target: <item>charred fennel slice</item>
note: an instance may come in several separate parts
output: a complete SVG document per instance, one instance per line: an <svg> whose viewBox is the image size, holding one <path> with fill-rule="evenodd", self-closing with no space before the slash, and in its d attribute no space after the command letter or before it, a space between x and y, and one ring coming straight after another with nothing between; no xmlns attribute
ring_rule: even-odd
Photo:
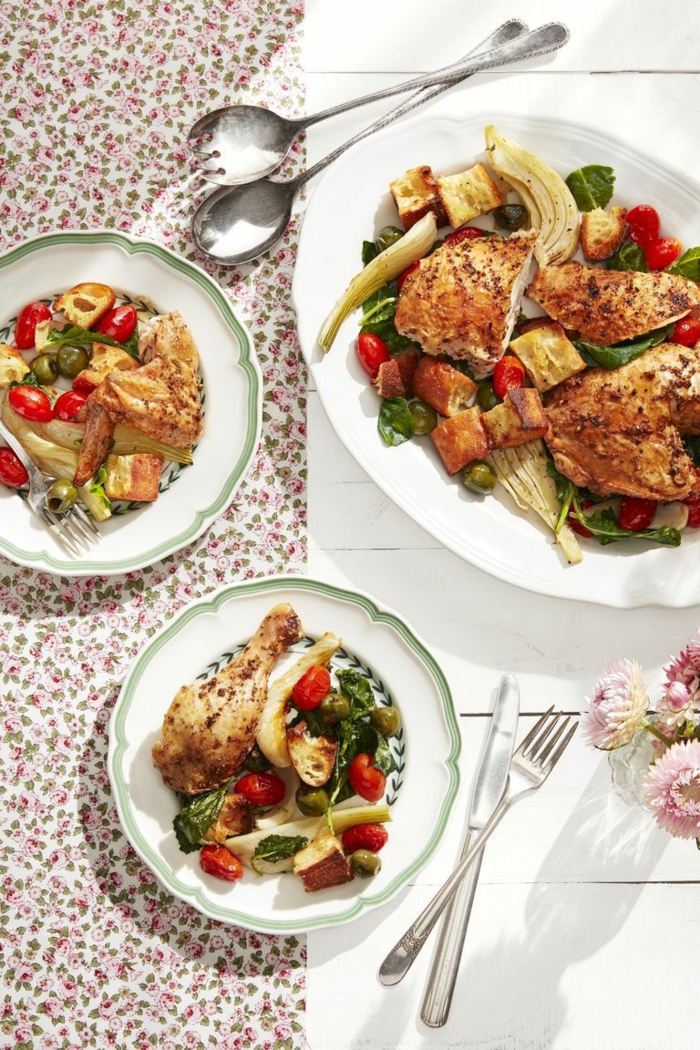
<svg viewBox="0 0 700 1050"><path fill-rule="evenodd" d="M532 227L540 232L535 248L535 256L540 266L561 264L571 258L578 246L580 217L578 208L571 192L562 178L538 157L524 149L512 140L501 136L491 124L484 130L490 166L519 194L529 214Z"/></svg>
<svg viewBox="0 0 700 1050"><path fill-rule="evenodd" d="M354 277L323 323L318 341L325 353L330 350L340 328L349 315L386 283L396 278L414 262L426 256L436 240L437 226L435 215L428 213L409 229L405 235L378 255Z"/></svg>

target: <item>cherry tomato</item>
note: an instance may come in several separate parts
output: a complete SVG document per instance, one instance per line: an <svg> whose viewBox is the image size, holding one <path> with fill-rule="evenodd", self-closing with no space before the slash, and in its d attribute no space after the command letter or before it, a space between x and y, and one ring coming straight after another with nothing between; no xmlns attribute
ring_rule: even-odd
<svg viewBox="0 0 700 1050"><path fill-rule="evenodd" d="M509 388L523 388L525 378L524 367L518 359L512 356L505 356L497 363L493 375L493 385L496 395L503 400Z"/></svg>
<svg viewBox="0 0 700 1050"><path fill-rule="evenodd" d="M647 528L651 525L657 509L657 503L653 501L634 497L624 497L621 502L618 520L620 526L631 531L637 531Z"/></svg>
<svg viewBox="0 0 700 1050"><path fill-rule="evenodd" d="M356 756L350 764L348 772L349 783L356 794L370 802L377 802L384 793L386 785L386 777L379 769L372 765L373 755L364 753Z"/></svg>
<svg viewBox="0 0 700 1050"><path fill-rule="evenodd" d="M350 828L342 834L342 844L346 852L352 853L359 849L364 849L375 853L380 851L389 838L386 830L381 824L371 823Z"/></svg>
<svg viewBox="0 0 700 1050"><path fill-rule="evenodd" d="M329 694L331 682L329 673L326 667L320 666L313 666L296 683L292 692L292 701L299 710L306 711L313 710L320 706L323 699Z"/></svg>
<svg viewBox="0 0 700 1050"><path fill-rule="evenodd" d="M138 315L133 305L123 305L110 310L102 317L97 326L97 331L118 342L127 342L136 328L138 321Z"/></svg>
<svg viewBox="0 0 700 1050"><path fill-rule="evenodd" d="M246 798L253 807L266 808L276 805L283 799L286 792L285 784L279 777L272 773L248 773L237 782L235 790Z"/></svg>
<svg viewBox="0 0 700 1050"><path fill-rule="evenodd" d="M656 210L648 205L639 205L627 212L626 221L629 227L631 239L640 246L645 247L659 238L660 228L660 219Z"/></svg>
<svg viewBox="0 0 700 1050"><path fill-rule="evenodd" d="M445 243L454 244L464 241L486 236L486 231L477 227L471 226L463 226L445 239Z"/></svg>
<svg viewBox="0 0 700 1050"><path fill-rule="evenodd" d="M407 277L418 269L421 260L415 260L397 279L397 290L400 292Z"/></svg>
<svg viewBox="0 0 700 1050"><path fill-rule="evenodd" d="M673 263L680 255L682 251L682 243L676 238L669 237L658 239L645 246L645 256L647 264L650 270L660 270L664 269Z"/></svg>
<svg viewBox="0 0 700 1050"><path fill-rule="evenodd" d="M579 522L574 509L572 507L567 517L567 523L574 532L579 535L586 538L593 536L593 533ZM591 506L591 501L584 500L580 502L581 509L584 510Z"/></svg>
<svg viewBox="0 0 700 1050"><path fill-rule="evenodd" d="M21 350L32 349L35 345L37 324L50 319L52 315L48 306L41 302L36 301L25 306L21 311L17 319L15 330L15 340L17 347Z"/></svg>
<svg viewBox="0 0 700 1050"><path fill-rule="evenodd" d="M62 393L54 404L54 412L56 417L61 420L71 422L75 422L79 420L79 415L80 411L87 400L86 395L76 390L73 390Z"/></svg>
<svg viewBox="0 0 700 1050"><path fill-rule="evenodd" d="M20 416L30 421L47 422L54 418L54 412L51 401L45 392L36 387L27 385L12 388L7 395L10 406Z"/></svg>
<svg viewBox="0 0 700 1050"><path fill-rule="evenodd" d="M361 333L357 340L356 349L360 363L372 380L376 380L380 365L391 358L386 344L377 336L371 333Z"/></svg>
<svg viewBox="0 0 700 1050"><path fill-rule="evenodd" d="M27 471L12 449L5 447L0 447L0 482L9 487L14 488L18 488L27 483L28 479Z"/></svg>
<svg viewBox="0 0 700 1050"><path fill-rule="evenodd" d="M700 318L692 316L688 316L677 322L674 328L671 341L684 346L692 348L700 341Z"/></svg>
<svg viewBox="0 0 700 1050"><path fill-rule="evenodd" d="M243 867L240 861L223 845L209 844L200 849L200 865L203 871L225 881L236 881L243 876Z"/></svg>
<svg viewBox="0 0 700 1050"><path fill-rule="evenodd" d="M692 528L700 528L700 498L696 498L694 499L688 499L684 501L689 510L687 525Z"/></svg>

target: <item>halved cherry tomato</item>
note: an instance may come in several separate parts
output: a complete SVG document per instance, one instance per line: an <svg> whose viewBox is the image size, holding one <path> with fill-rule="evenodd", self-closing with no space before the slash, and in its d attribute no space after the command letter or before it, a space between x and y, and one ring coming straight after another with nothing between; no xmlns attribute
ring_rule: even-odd
<svg viewBox="0 0 700 1050"><path fill-rule="evenodd" d="M209 844L200 849L200 865L203 871L225 881L236 881L241 878L244 872L241 862L223 845Z"/></svg>
<svg viewBox="0 0 700 1050"><path fill-rule="evenodd" d="M463 226L446 238L445 243L453 244L468 240L486 236L487 231L474 226Z"/></svg>
<svg viewBox="0 0 700 1050"><path fill-rule="evenodd" d="M627 212L626 221L629 227L631 239L640 246L645 247L659 238L660 228L660 219L658 213L651 205L639 205Z"/></svg>
<svg viewBox="0 0 700 1050"><path fill-rule="evenodd" d="M377 378L380 365L390 359L389 351L382 339L371 333L361 333L357 340L356 347L358 357L363 368L373 380Z"/></svg>
<svg viewBox="0 0 700 1050"><path fill-rule="evenodd" d="M235 791L243 795L253 807L265 808L277 805L284 797L286 790L284 782L277 776L271 773L249 773L244 776L236 783Z"/></svg>
<svg viewBox="0 0 700 1050"><path fill-rule="evenodd" d="M363 753L356 756L350 764L348 772L349 782L354 792L369 802L377 802L384 793L386 785L386 777L379 769L372 765L373 756L367 753Z"/></svg>
<svg viewBox="0 0 700 1050"><path fill-rule="evenodd" d="M684 501L685 504L688 508L688 518L687 525L692 528L700 528L700 498L688 499Z"/></svg>
<svg viewBox="0 0 700 1050"><path fill-rule="evenodd" d="M42 302L36 301L25 306L18 316L15 328L15 340L17 347L21 350L32 349L35 345L37 324L50 319L52 315L48 306Z"/></svg>
<svg viewBox="0 0 700 1050"><path fill-rule="evenodd" d="M657 503L653 501L634 497L623 497L618 516L618 523L622 528L632 531L638 531L650 527L657 509Z"/></svg>
<svg viewBox="0 0 700 1050"><path fill-rule="evenodd" d="M692 348L700 341L700 318L692 316L688 316L677 322L674 328L671 341L684 346Z"/></svg>
<svg viewBox="0 0 700 1050"><path fill-rule="evenodd" d="M73 390L62 393L54 404L54 412L56 417L61 420L71 422L78 422L80 410L87 400L87 396L79 391Z"/></svg>
<svg viewBox="0 0 700 1050"><path fill-rule="evenodd" d="M670 265L679 257L682 252L682 244L678 239L670 237L657 239L644 247L645 259L650 270L660 270L664 269Z"/></svg>
<svg viewBox="0 0 700 1050"><path fill-rule="evenodd" d="M137 310L131 305L126 304L110 310L102 317L97 326L97 331L118 342L127 342L136 328L138 321Z"/></svg>
<svg viewBox="0 0 700 1050"><path fill-rule="evenodd" d="M45 392L36 387L27 385L12 388L7 395L10 406L17 414L30 421L47 422L54 418L54 412L51 401Z"/></svg>
<svg viewBox="0 0 700 1050"><path fill-rule="evenodd" d="M358 825L350 828L342 834L342 844L346 852L352 853L359 849L364 849L375 853L380 851L388 840L388 834L386 830L381 824L371 823L372 824Z"/></svg>
<svg viewBox="0 0 700 1050"><path fill-rule="evenodd" d="M493 375L493 386L496 394L499 398L504 399L507 391L512 388L520 388L524 386L525 376L524 367L518 359L512 356L505 356L496 365Z"/></svg>
<svg viewBox="0 0 700 1050"><path fill-rule="evenodd" d="M415 272L419 266L421 260L415 260L397 279L397 288L399 292L400 292L406 279L411 273Z"/></svg>
<svg viewBox="0 0 700 1050"><path fill-rule="evenodd" d="M9 487L14 488L18 488L27 483L28 479L27 471L13 450L7 447L0 447L0 482Z"/></svg>
<svg viewBox="0 0 700 1050"><path fill-rule="evenodd" d="M572 506L567 517L567 523L572 530L577 534L583 537L588 538L593 536L592 532L580 523L576 515L574 508ZM584 500L579 503L581 510L585 510L592 505L591 501Z"/></svg>
<svg viewBox="0 0 700 1050"><path fill-rule="evenodd" d="M292 701L299 710L307 711L316 709L330 692L331 679L327 668L322 666L313 666L296 683L292 692Z"/></svg>

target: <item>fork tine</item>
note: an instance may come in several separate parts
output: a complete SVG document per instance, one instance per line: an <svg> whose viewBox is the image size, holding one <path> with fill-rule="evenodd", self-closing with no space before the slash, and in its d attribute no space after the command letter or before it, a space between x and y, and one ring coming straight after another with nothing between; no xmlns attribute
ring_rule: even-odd
<svg viewBox="0 0 700 1050"><path fill-rule="evenodd" d="M552 755L547 764L546 771L548 774L555 765L556 765L575 733L579 725L579 722L575 722L571 727L563 740L557 749Z"/></svg>
<svg viewBox="0 0 700 1050"><path fill-rule="evenodd" d="M100 533L95 524L92 518L88 516L84 510L77 503L73 509L74 516L78 517L81 522L87 529L93 533L95 537L99 537Z"/></svg>
<svg viewBox="0 0 700 1050"><path fill-rule="evenodd" d="M523 755L525 750L533 740L553 711L555 707L551 706L549 710L542 715L523 739L517 749L516 754Z"/></svg>
<svg viewBox="0 0 700 1050"><path fill-rule="evenodd" d="M87 543L88 546L95 542L93 533L86 527L84 523L78 515L74 513L75 509L75 508L67 514L75 531L80 534L83 541Z"/></svg>
<svg viewBox="0 0 700 1050"><path fill-rule="evenodd" d="M77 545L61 526L56 518L45 506L41 515L42 519L56 538L65 545L70 552L75 555L79 555L81 551Z"/></svg>
<svg viewBox="0 0 700 1050"><path fill-rule="evenodd" d="M565 731L567 726L571 720L571 716L567 716L564 721L558 724L557 732L551 738L544 749L537 755L537 762L543 767L547 758ZM557 717L558 719L561 715L561 711Z"/></svg>
<svg viewBox="0 0 700 1050"><path fill-rule="evenodd" d="M63 528L70 536L73 541L80 547L82 551L89 551L89 544L82 532L77 526L77 524L72 517L70 513L64 513L59 520L59 527Z"/></svg>

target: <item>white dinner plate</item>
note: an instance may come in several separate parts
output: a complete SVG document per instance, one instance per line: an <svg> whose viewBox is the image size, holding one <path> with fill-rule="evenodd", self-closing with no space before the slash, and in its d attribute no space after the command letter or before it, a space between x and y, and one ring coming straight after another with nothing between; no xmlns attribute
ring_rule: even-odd
<svg viewBox="0 0 700 1050"><path fill-rule="evenodd" d="M398 222L387 184L409 168L427 163L438 173L454 173L484 158L484 127L491 123L564 175L586 164L612 165L617 178L613 205L653 204L661 213L663 234L678 236L686 248L700 244L700 184L664 161L593 128L555 119L486 113L480 116L429 115L404 123L355 147L329 170L313 194L304 221L293 289L302 348L326 412L339 437L372 479L413 519L453 551L480 568L512 584L543 594L628 608L646 605L686 606L700 602L700 532L685 530L680 548L665 548L633 541L601 547L594 541L583 541L583 563L567 567L546 528L533 516L526 518L504 494L479 499L466 492L458 477L449 479L429 438L410 441L397 448L386 447L377 433L378 397L360 366L354 350L359 314L345 322L330 353L324 356L316 341L323 319L361 266L360 255L362 239L372 239L382 226Z"/></svg>
<svg viewBox="0 0 700 1050"><path fill-rule="evenodd" d="M110 722L109 771L118 812L127 835L139 855L171 892L210 917L257 930L281 934L343 923L389 900L426 864L440 842L457 789L460 739L449 687L438 665L405 622L364 595L293 575L226 587L210 598L191 605L148 643L127 676ZM175 793L165 787L151 760L151 748L161 734L162 719L179 687L217 669L224 656L247 642L268 611L278 602L290 602L300 616L308 641L330 630L343 640L340 666L354 666L371 679L377 702L393 701L402 715L402 730L392 743L398 769L388 777L386 799L391 804L392 820L387 826L389 839L382 852L382 871L374 878L315 893L306 893L300 879L290 874L258 876L246 869L243 879L231 885L201 872L197 853L181 853L171 825L180 808ZM294 658L288 654L273 672L273 678Z"/></svg>
<svg viewBox="0 0 700 1050"><path fill-rule="evenodd" d="M67 576L122 573L150 565L195 540L231 501L256 448L261 424L261 376L250 338L218 284L201 269L162 246L108 230L82 233L56 233L30 240L0 257L0 287L2 291L0 329L5 328L27 302L50 298L82 281L104 282L130 298L149 300L160 314L178 310L191 331L200 355L204 402L204 433L195 450L193 465L163 475L168 486L157 501L99 524L100 540L88 553L74 557L67 553L16 494L0 485L0 552L15 562Z"/></svg>

